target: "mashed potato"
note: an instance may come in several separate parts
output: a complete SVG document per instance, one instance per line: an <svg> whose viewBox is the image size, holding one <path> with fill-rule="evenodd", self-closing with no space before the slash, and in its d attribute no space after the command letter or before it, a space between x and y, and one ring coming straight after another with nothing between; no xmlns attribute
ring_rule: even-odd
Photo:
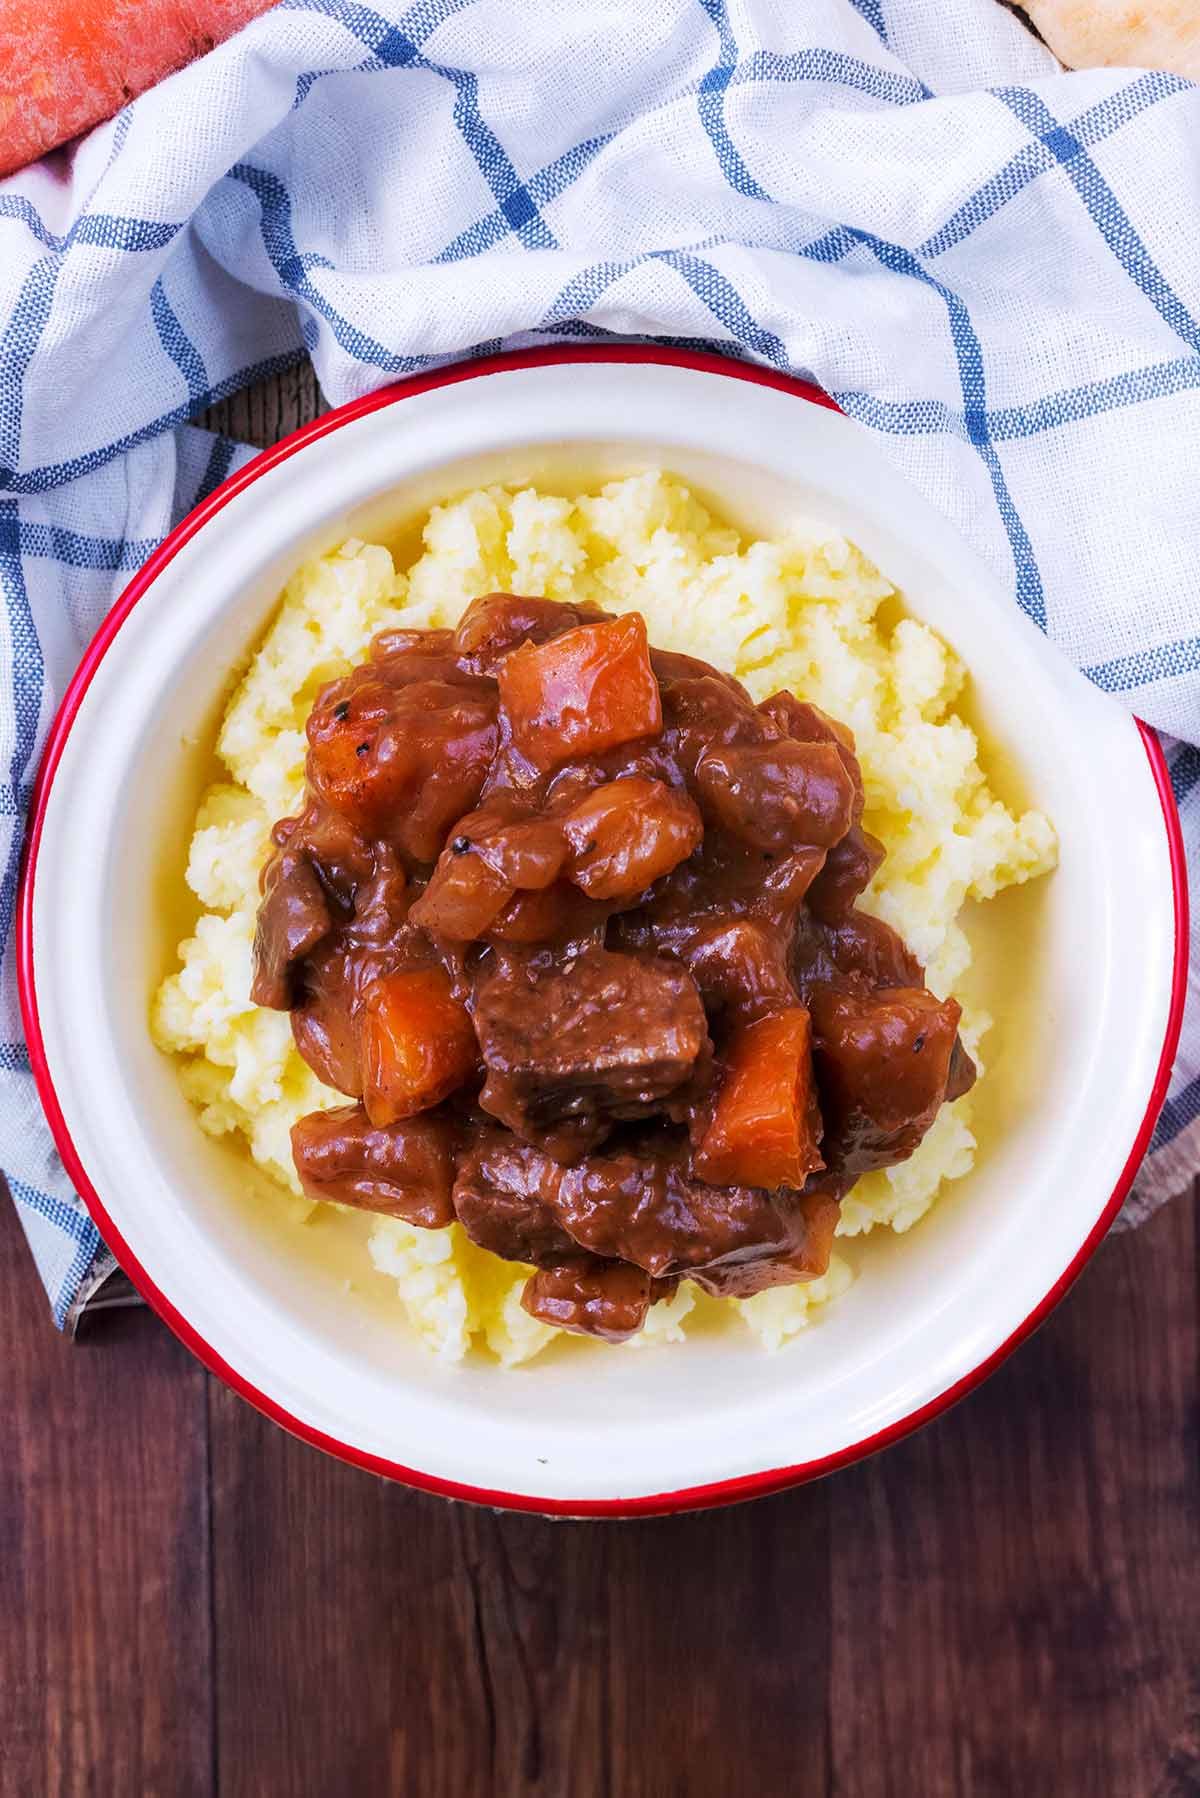
<svg viewBox="0 0 1200 1798"><path fill-rule="evenodd" d="M680 481L650 471L576 499L492 487L432 510L424 529L424 552L407 572L397 572L387 549L354 541L298 570L225 715L216 747L230 778L207 792L197 819L186 877L203 910L153 1008L154 1040L182 1059L180 1077L206 1131L242 1135L253 1157L308 1215L290 1155L289 1128L305 1112L345 1101L318 1081L294 1049L288 1016L258 1008L248 998L259 874L273 820L298 808L304 789L305 719L319 687L363 658L372 635L385 627L447 627L479 593L504 590L643 612L653 644L703 657L740 677L756 700L787 686L853 728L866 783L866 824L889 852L862 904L895 926L926 967L929 986L942 997L958 984L972 956L958 917L966 899L985 899L1054 866L1055 833L1039 813L1014 816L989 791L973 733L953 709L964 671L933 631L908 617L886 630L876 615L895 590L844 536L804 521L776 541L747 541L715 520ZM481 1342L506 1366L529 1359L555 1335L519 1306L525 1271L478 1250L457 1227L431 1233L380 1217L369 1241L374 1266L394 1281L408 1317L430 1350L453 1361ZM976 1154L969 1097L944 1109L910 1161L863 1179L843 1204L840 1234L859 1235L881 1225L906 1231L930 1208L943 1182L967 1174ZM645 1332L630 1347L682 1341L690 1319L733 1308L767 1348L783 1345L851 1281L848 1266L836 1255L823 1279L738 1301L712 1301L684 1281L672 1301L652 1308ZM966 1009L961 1034L976 1060L989 1017Z"/></svg>

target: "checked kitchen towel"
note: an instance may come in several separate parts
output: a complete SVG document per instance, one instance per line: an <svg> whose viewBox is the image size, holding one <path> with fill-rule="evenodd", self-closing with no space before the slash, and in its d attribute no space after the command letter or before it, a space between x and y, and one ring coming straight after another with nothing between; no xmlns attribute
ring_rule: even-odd
<svg viewBox="0 0 1200 1798"><path fill-rule="evenodd" d="M993 0L416 0L283 0L277 9L66 151L0 184L0 1154L59 1324L69 1327L112 1262L67 1182L41 1118L21 1037L11 946L21 826L45 729L81 650L122 585L172 523L250 453L184 424L213 399L309 354L332 402L477 350L628 333L701 342L813 378L863 424L996 569L1018 603L1093 680L1163 731L1191 852L1200 847L1200 88L1168 75L1119 70L1069 75ZM1179 1188L1200 1161L1200 1001L1132 1205L1135 1216Z"/></svg>

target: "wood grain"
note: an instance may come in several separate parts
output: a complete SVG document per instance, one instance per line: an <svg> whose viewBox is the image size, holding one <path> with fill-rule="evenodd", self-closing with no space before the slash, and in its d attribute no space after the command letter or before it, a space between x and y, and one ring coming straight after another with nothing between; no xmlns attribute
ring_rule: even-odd
<svg viewBox="0 0 1200 1798"><path fill-rule="evenodd" d="M881 1794L1184 1794L1200 1790L1196 1440L1197 1320L1195 1206L1183 1202L1134 1237L1113 1240L1048 1327L970 1401L893 1452L823 1484L731 1512L625 1525L558 1525L458 1508L393 1489L314 1457L220 1391L212 1394L220 1791L250 1798L276 1769L286 1790L330 1791L340 1771L355 1792L561 1794L576 1798L722 1792Z"/></svg>
<svg viewBox="0 0 1200 1798"><path fill-rule="evenodd" d="M0 1790L5 1794L267 1794L681 1798L712 1792L990 1798L994 1794L1183 1798L1200 1790L1196 1262L1198 1190L1133 1236L1112 1240L1041 1333L966 1403L890 1453L818 1485L728 1512L630 1524L557 1524L458 1507L387 1485L297 1444L216 1383L206 1378L148 1313L105 1321L99 1341L73 1349L52 1334L14 1217L0 1213L8 1452L0 1466L0 1550L9 1579L8 1623L0 1633Z"/></svg>
<svg viewBox="0 0 1200 1798"><path fill-rule="evenodd" d="M835 1535L832 1720L845 1794L1178 1793L1200 1791L1197 1625L1200 1619L1195 1418L1197 1388L1196 1209L1186 1201L1161 1214L1136 1236L1111 1239L1050 1324L969 1401L929 1430L838 1482L851 1526Z"/></svg>
<svg viewBox="0 0 1200 1798"><path fill-rule="evenodd" d="M78 1794L190 1798L211 1792L211 1658L204 1372L146 1310L114 1314L98 1333L73 1345L55 1332L15 1214L6 1196L0 1208L0 1362L4 1394L3 1453L0 1457L0 1562L4 1575L3 1622L0 1626L0 1791L8 1798L74 1798Z"/></svg>
<svg viewBox="0 0 1200 1798"><path fill-rule="evenodd" d="M306 360L284 374L272 377L236 393L198 415L193 422L205 428L258 447L268 446L329 409L320 391L312 364Z"/></svg>
<svg viewBox="0 0 1200 1798"><path fill-rule="evenodd" d="M827 1790L829 1489L822 1486L758 1506L699 1516L625 1524L573 1524L497 1515L392 1488L314 1455L215 1387L211 1399L219 1785L226 1798L253 1798L276 1780L284 1791L420 1792L426 1798L482 1793L638 1798L703 1791L793 1792L798 1751L813 1791Z"/></svg>

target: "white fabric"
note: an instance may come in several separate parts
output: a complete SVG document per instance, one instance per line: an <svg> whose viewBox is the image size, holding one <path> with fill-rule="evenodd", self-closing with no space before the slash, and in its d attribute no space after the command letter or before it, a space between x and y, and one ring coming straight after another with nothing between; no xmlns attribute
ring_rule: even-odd
<svg viewBox="0 0 1200 1798"><path fill-rule="evenodd" d="M1021 604L1094 680L1176 738L1200 737L1200 485L1200 89L1172 77L1117 70L1067 75L995 0L588 0L429 0L371 7L344 0L285 0L276 10L65 152L0 184L0 777L0 941L9 943L0 990L0 1150L60 1319L68 1319L99 1247L37 1122L15 1006L10 932L20 820L42 736L77 654L127 576L175 517L237 462L236 447L179 429L205 403L309 352L332 402L470 350L618 332L703 341L813 377L869 429L990 562ZM1142 1193L1157 1199L1192 1173L1200 1102L1200 1019L1196 1005ZM1200 844L1200 753L1180 743L1169 750L1191 845Z"/></svg>

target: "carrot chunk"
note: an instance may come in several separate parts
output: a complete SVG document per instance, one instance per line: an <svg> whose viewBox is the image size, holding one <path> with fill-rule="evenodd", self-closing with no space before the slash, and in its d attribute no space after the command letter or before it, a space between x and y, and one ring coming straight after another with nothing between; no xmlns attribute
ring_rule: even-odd
<svg viewBox="0 0 1200 1798"><path fill-rule="evenodd" d="M467 1011L453 995L447 974L439 966L390 974L375 982L367 992L360 1024L364 1106L372 1126L384 1127L434 1106L462 1084L476 1064L478 1053L473 1026Z"/></svg>
<svg viewBox="0 0 1200 1798"><path fill-rule="evenodd" d="M432 934L457 942L468 942L482 934L503 910L513 896L514 888L470 849L459 854L452 848L442 853L425 890L410 909L410 920Z"/></svg>
<svg viewBox="0 0 1200 1798"><path fill-rule="evenodd" d="M229 37L276 0L135 0L134 4L115 4L113 0L47 0L37 6L0 0L0 178L118 111L123 104Z"/></svg>
<svg viewBox="0 0 1200 1798"><path fill-rule="evenodd" d="M504 658L498 672L501 704L509 719L516 748L534 765L547 770L575 756L593 754L662 730L660 690L651 666L645 624L639 614L629 614L623 617L577 627L539 646L527 642Z"/></svg>
<svg viewBox="0 0 1200 1798"><path fill-rule="evenodd" d="M823 1166L818 1147L821 1125L817 1106L811 1050L811 1028L808 1011L799 1004L761 1018L736 1031L726 1055L727 1068L708 1127L695 1158L696 1173L716 1185L741 1185L774 1190L782 1186L801 1188L809 1174Z"/></svg>
<svg viewBox="0 0 1200 1798"><path fill-rule="evenodd" d="M542 890L518 892L481 934L485 942L527 945L561 943L588 935L603 927L611 908L589 898L565 878Z"/></svg>
<svg viewBox="0 0 1200 1798"><path fill-rule="evenodd" d="M426 887L411 913L412 921L437 934L460 942L483 936L513 898L514 894L533 895L553 890L569 850L556 821L509 815L500 798L491 809L484 808L459 819Z"/></svg>
<svg viewBox="0 0 1200 1798"><path fill-rule="evenodd" d="M573 849L570 878L594 899L620 898L640 893L690 855L703 838L703 827L699 811L687 795L675 791L660 781L626 776L599 787L572 809L563 822L563 833Z"/></svg>
<svg viewBox="0 0 1200 1798"><path fill-rule="evenodd" d="M475 805L497 746L496 697L485 690L439 679L421 679L399 684L375 664L367 664L323 689L307 721L309 784L325 802L372 836L386 835L400 851L418 861L434 861L451 824Z"/></svg>

